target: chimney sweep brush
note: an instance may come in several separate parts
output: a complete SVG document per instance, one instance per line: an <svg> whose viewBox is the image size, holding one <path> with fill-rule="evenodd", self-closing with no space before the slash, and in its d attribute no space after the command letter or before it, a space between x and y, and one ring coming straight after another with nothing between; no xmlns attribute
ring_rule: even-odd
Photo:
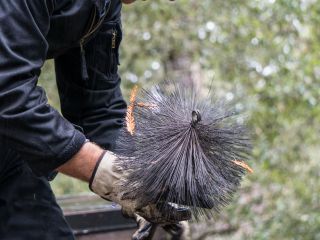
<svg viewBox="0 0 320 240"><path fill-rule="evenodd" d="M206 97L202 97L198 92L191 89L186 89L178 84L172 83L168 85L158 85L150 91L144 90L138 91L136 86L132 91L124 127L118 139L116 153L121 157L116 165L128 173L126 179L119 184L128 198L135 198L142 202L163 203L175 204L183 207L189 206L196 220L203 216L209 218L230 202L239 185L244 174L253 170L246 164L251 148L249 131L244 125L242 116L224 101L216 100L211 91Z"/></svg>

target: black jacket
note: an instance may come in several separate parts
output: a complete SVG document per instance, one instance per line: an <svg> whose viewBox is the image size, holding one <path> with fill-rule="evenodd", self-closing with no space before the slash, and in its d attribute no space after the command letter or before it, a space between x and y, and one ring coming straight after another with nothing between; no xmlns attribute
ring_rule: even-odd
<svg viewBox="0 0 320 240"><path fill-rule="evenodd" d="M87 138L108 149L112 148L118 131L121 126L126 107L120 91L120 79L118 75L118 51L121 38L121 23L120 19L121 5L121 0L0 0L0 176L9 167L11 163L3 163L1 156L1 149L8 148L16 152L26 160L37 175L46 175L71 158L81 147ZM52 107L48 104L45 91L36 84L43 64L47 58L55 58L56 76L61 104L62 116Z"/></svg>

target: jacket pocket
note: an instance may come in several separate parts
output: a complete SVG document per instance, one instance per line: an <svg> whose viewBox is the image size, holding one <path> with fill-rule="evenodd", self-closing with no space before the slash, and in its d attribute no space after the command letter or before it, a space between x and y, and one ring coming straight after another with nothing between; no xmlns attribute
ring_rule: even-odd
<svg viewBox="0 0 320 240"><path fill-rule="evenodd" d="M120 24L121 23L108 23L103 26L105 30L101 33L103 34L106 41L106 52L108 60L107 58L105 62L107 66L108 72L111 74L117 74L118 70L118 65L120 65L119 56L119 51L120 45L122 38L122 30Z"/></svg>
<svg viewBox="0 0 320 240"><path fill-rule="evenodd" d="M91 81L98 82L117 80L119 78L118 73L118 65L120 64L119 57L119 49L122 38L122 31L120 22L104 22L96 35L86 45L86 52L87 64Z"/></svg>

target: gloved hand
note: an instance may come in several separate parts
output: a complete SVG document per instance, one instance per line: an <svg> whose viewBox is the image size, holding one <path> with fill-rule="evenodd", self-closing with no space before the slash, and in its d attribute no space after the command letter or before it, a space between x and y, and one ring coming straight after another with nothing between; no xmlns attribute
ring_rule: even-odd
<svg viewBox="0 0 320 240"><path fill-rule="evenodd" d="M135 218L138 224L138 230L133 234L132 239L133 240L151 240L153 237L155 233L158 226L161 226L165 231L169 233L170 237L171 240L188 240L189 238L189 227L188 222L173 223L169 224L160 225L152 223L149 222L142 217L136 214Z"/></svg>
<svg viewBox="0 0 320 240"><path fill-rule="evenodd" d="M116 155L109 151L105 151L102 155L97 163L90 180L89 186L91 190L103 198L116 203L120 205L124 214L130 217L135 217L135 213L139 215L148 221L152 223L165 224L172 223L176 223L182 221L189 220L191 217L191 213L189 209L183 208L178 208L173 205L165 204L161 204L161 207L159 204L138 202L134 199L126 199L123 192L117 186L118 181L125 177L124 173L114 167L114 163L118 158Z"/></svg>
<svg viewBox="0 0 320 240"><path fill-rule="evenodd" d="M138 225L138 230L133 234L132 239L133 240L151 240L153 237L155 233L157 226L157 224L151 223L146 220L142 217L136 214L135 215L135 219Z"/></svg>

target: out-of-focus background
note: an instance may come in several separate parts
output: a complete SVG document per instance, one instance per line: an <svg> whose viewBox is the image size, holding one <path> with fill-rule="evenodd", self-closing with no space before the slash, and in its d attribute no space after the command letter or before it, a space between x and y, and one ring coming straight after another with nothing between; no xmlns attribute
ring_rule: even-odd
<svg viewBox="0 0 320 240"><path fill-rule="evenodd" d="M245 111L248 116L254 139L253 159L249 162L255 172L246 177L232 204L217 215L216 219L192 225L192 239L320 239L320 162L320 144L319 140L320 124L320 0L179 0L174 2L163 0L161 1L139 1L123 9L123 23L124 37L120 54L121 60L120 68L123 91L126 97L134 83L147 88L166 79L185 81L186 86L193 84L206 88L211 85L218 96L237 102L237 108ZM48 61L43 68L40 84L45 87L51 104L59 110L59 104L52 61ZM87 185L60 175L52 183L56 195L80 193L88 191Z"/></svg>

